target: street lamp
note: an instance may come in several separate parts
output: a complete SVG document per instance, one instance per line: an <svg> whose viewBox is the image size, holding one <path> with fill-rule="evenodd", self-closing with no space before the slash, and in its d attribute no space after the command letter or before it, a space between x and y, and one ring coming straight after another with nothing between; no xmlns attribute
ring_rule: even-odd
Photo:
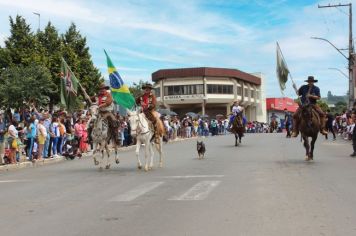
<svg viewBox="0 0 356 236"><path fill-rule="evenodd" d="M353 104L354 100L354 95L355 97L354 90L354 86L352 70L353 65L354 57L352 53L349 53L349 57L348 57L338 48L332 43L328 40L324 38L315 37L311 37L312 39L316 39L321 40L327 42L333 47L346 59L347 59L348 63L349 77L348 75L349 83L349 107L351 108ZM353 47L352 49L348 49L352 51L353 51Z"/></svg>
<svg viewBox="0 0 356 236"><path fill-rule="evenodd" d="M33 14L37 15L39 19L38 26L38 31L40 31L40 13L33 12Z"/></svg>

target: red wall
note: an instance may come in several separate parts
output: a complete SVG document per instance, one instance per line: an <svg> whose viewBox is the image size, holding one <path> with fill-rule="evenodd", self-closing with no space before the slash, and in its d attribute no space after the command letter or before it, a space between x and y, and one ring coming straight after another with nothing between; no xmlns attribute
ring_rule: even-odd
<svg viewBox="0 0 356 236"><path fill-rule="evenodd" d="M290 98L266 98L266 104L267 110L278 110L283 111L286 107L287 109L287 110L291 112L295 112L297 110L298 106L298 104L294 102L294 100Z"/></svg>

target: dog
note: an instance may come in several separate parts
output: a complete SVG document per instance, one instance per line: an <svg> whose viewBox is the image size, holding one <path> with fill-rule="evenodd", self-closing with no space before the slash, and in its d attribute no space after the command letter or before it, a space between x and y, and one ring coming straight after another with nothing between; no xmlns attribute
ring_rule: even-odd
<svg viewBox="0 0 356 236"><path fill-rule="evenodd" d="M203 159L206 151L205 145L203 141L197 141L197 145L198 159Z"/></svg>

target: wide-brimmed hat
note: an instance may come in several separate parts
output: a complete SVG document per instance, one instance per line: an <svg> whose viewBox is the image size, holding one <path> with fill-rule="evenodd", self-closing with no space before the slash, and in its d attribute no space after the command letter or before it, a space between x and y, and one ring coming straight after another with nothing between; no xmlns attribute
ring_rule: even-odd
<svg viewBox="0 0 356 236"><path fill-rule="evenodd" d="M106 83L102 83L99 85L99 89L105 89L107 90L111 87L104 84Z"/></svg>
<svg viewBox="0 0 356 236"><path fill-rule="evenodd" d="M308 79L304 81L307 82L318 82L318 80L316 80L315 81L314 76L308 76Z"/></svg>
<svg viewBox="0 0 356 236"><path fill-rule="evenodd" d="M149 83L146 83L142 85L142 89L147 89L145 88L153 89L153 85Z"/></svg>

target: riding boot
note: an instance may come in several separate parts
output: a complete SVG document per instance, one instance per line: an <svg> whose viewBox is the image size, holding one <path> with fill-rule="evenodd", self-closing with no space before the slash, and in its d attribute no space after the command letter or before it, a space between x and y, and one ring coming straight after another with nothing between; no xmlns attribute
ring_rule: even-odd
<svg viewBox="0 0 356 236"><path fill-rule="evenodd" d="M320 116L320 120L321 126L320 133L324 135L327 135L328 133L325 128L325 121L326 123L325 118L325 116L323 115Z"/></svg>
<svg viewBox="0 0 356 236"><path fill-rule="evenodd" d="M120 143L119 139L118 128L118 123L115 118L113 114L111 113L107 115L106 119L108 120L109 132L111 133L111 137L116 144L118 144Z"/></svg>

